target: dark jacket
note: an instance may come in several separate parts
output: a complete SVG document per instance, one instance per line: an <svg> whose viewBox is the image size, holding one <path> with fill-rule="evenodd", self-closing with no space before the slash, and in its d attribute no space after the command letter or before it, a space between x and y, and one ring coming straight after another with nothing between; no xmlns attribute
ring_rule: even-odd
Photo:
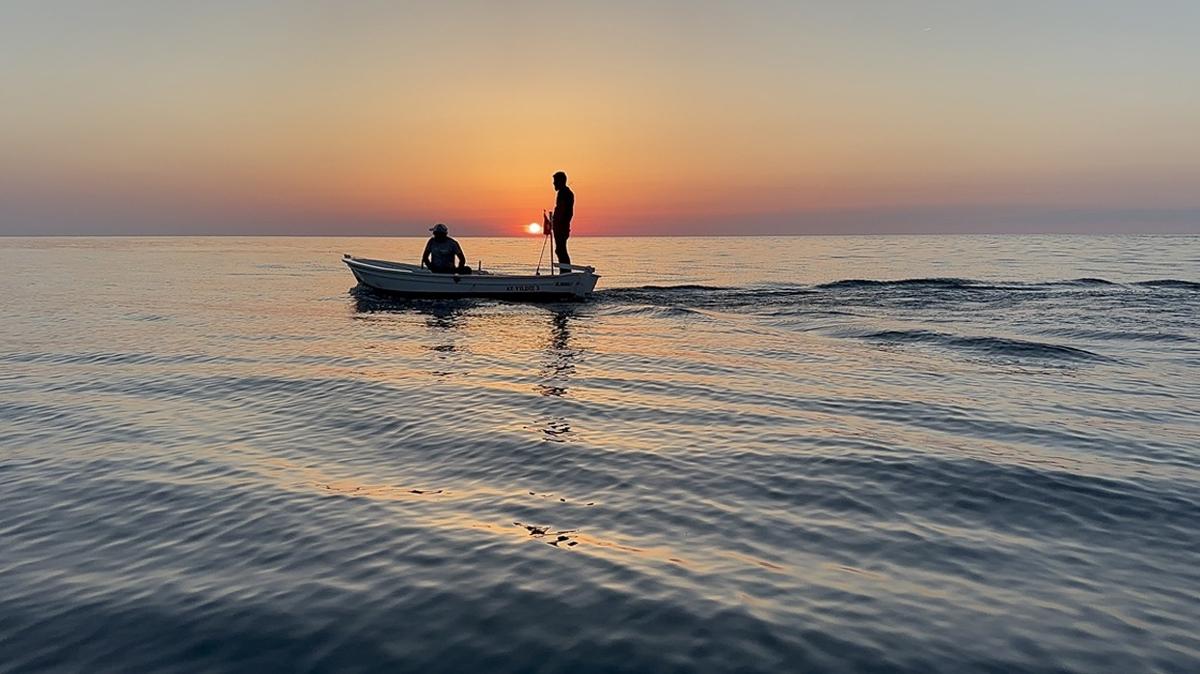
<svg viewBox="0 0 1200 674"><path fill-rule="evenodd" d="M554 211L553 226L556 231L569 231L574 208L575 198L573 192L565 185L557 191L556 204Z"/></svg>
<svg viewBox="0 0 1200 674"><path fill-rule="evenodd" d="M435 236L429 239L424 250L422 258L422 265L427 267L435 273L453 273L461 266L465 265L466 259L461 247L457 241L450 237L440 239Z"/></svg>

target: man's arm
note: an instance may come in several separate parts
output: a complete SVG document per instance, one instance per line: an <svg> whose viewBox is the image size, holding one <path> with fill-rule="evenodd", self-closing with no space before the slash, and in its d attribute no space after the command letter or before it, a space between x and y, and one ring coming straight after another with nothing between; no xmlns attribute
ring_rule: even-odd
<svg viewBox="0 0 1200 674"><path fill-rule="evenodd" d="M458 261L460 267L466 266L466 259L460 244L456 240L455 245L455 254Z"/></svg>
<svg viewBox="0 0 1200 674"><path fill-rule="evenodd" d="M431 246L431 242L427 241L426 245L423 252L421 262L421 267L428 268L430 263Z"/></svg>

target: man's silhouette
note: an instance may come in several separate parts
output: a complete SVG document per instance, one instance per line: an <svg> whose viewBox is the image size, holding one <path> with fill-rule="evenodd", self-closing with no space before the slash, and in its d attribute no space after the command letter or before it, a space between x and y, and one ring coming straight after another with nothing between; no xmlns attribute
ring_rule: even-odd
<svg viewBox="0 0 1200 674"><path fill-rule="evenodd" d="M449 237L446 225L439 223L429 230L434 234L427 242L422 257L421 265L428 268L435 273L469 273L470 268L466 266L466 259L461 247L457 241Z"/></svg>
<svg viewBox="0 0 1200 674"><path fill-rule="evenodd" d="M553 182L554 188L557 192L556 204L553 214L552 228L555 241L555 253L560 264L570 264L570 258L567 248L567 240L570 234L570 225L573 214L575 197L573 193L566 185L567 177L564 172L560 171L553 174Z"/></svg>

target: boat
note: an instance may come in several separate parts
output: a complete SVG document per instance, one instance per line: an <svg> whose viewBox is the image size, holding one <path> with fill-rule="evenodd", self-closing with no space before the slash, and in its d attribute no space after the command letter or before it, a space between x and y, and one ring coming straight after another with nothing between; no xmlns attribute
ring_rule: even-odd
<svg viewBox="0 0 1200 674"><path fill-rule="evenodd" d="M419 265L356 257L345 253L342 260L347 265L360 284L385 294L409 298L493 298L530 301L582 300L591 295L600 277L592 266L558 264L559 273L526 275L494 273L481 270L470 273L434 273Z"/></svg>

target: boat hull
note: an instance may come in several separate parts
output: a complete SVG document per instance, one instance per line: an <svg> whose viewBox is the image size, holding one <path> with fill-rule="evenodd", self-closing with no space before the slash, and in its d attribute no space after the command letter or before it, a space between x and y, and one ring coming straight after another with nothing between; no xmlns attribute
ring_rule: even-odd
<svg viewBox="0 0 1200 674"><path fill-rule="evenodd" d="M398 297L438 299L461 298L491 298L527 301L555 301L584 299L591 295L599 278L590 268L575 268L567 273L548 275L452 274L435 274L414 265L347 256L343 260L360 284L379 292Z"/></svg>

